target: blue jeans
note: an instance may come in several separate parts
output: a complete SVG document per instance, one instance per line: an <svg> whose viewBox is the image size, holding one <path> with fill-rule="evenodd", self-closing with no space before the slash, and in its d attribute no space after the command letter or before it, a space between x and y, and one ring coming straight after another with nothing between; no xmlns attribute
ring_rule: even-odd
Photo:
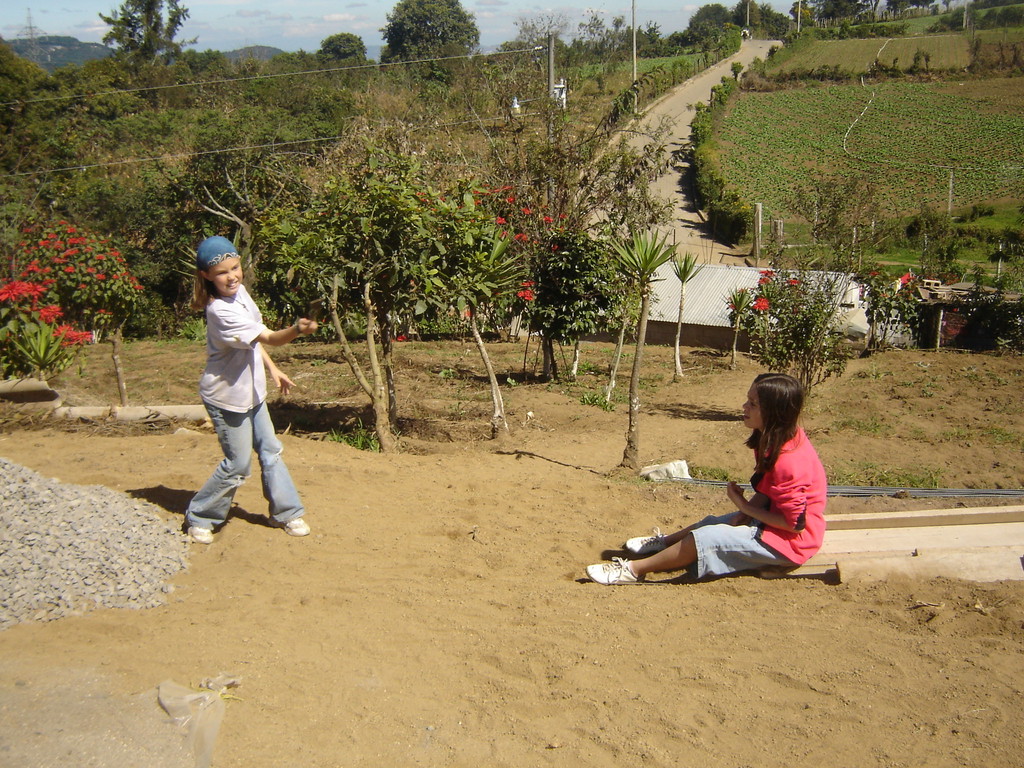
<svg viewBox="0 0 1024 768"><path fill-rule="evenodd" d="M228 411L204 402L225 457L204 485L192 499L185 514L188 526L211 528L226 522L236 489L251 475L252 455L254 449L260 463L263 493L269 504L270 515L278 524L303 516L304 508L289 472L281 457L283 446L276 437L274 427L265 402L245 413Z"/></svg>
<svg viewBox="0 0 1024 768"><path fill-rule="evenodd" d="M695 565L696 577L720 576L750 569L758 569L765 566L794 566L796 565L762 543L758 537L761 527L756 521L748 524L732 525L732 521L739 512L735 512L722 516L707 516L697 524L691 532L695 542L698 556Z"/></svg>

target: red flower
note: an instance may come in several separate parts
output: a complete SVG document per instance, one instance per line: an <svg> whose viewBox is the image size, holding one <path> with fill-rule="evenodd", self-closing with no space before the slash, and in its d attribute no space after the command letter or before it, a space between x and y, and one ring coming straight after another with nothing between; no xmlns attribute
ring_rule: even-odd
<svg viewBox="0 0 1024 768"><path fill-rule="evenodd" d="M532 214L532 210L528 207L524 207L523 209L522 207L522 213L525 215L530 215Z"/></svg>
<svg viewBox="0 0 1024 768"><path fill-rule="evenodd" d="M69 346L80 345L92 342L93 338L92 333L87 331L78 331L74 329L69 325L61 325L54 329L54 336L60 338L62 346Z"/></svg>
<svg viewBox="0 0 1024 768"><path fill-rule="evenodd" d="M29 283L22 281L12 281L0 287L0 301L16 301L21 298L32 295L33 291L33 286Z"/></svg>
<svg viewBox="0 0 1024 768"><path fill-rule="evenodd" d="M39 316L42 321L49 324L62 317L63 313L60 307L55 305L50 305L39 309Z"/></svg>
<svg viewBox="0 0 1024 768"><path fill-rule="evenodd" d="M499 215L496 219L496 223L499 225L503 225L507 224L507 220L504 218L500 216Z"/></svg>
<svg viewBox="0 0 1024 768"><path fill-rule="evenodd" d="M75 267L71 265L65 267L63 271L70 274L75 272Z"/></svg>
<svg viewBox="0 0 1024 768"><path fill-rule="evenodd" d="M788 280L788 284L791 286L795 286L800 285L800 280L793 278L792 278Z"/></svg>
<svg viewBox="0 0 1024 768"><path fill-rule="evenodd" d="M769 309L770 305L769 301L764 297L759 297L753 302L752 308L756 311L765 311Z"/></svg>
<svg viewBox="0 0 1024 768"><path fill-rule="evenodd" d="M531 289L525 289L517 292L516 296L526 301L534 301L535 295Z"/></svg>

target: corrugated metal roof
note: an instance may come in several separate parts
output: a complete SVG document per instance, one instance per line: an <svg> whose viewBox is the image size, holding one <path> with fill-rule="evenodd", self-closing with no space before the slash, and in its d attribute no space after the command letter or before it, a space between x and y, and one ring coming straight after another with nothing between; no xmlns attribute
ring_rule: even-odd
<svg viewBox="0 0 1024 768"><path fill-rule="evenodd" d="M762 269L753 267L707 264L686 285L683 324L722 327L730 327L728 298L735 290L756 288ZM681 284L674 272L670 262L659 268L652 292L652 304L649 315L649 320L675 323L677 319Z"/></svg>

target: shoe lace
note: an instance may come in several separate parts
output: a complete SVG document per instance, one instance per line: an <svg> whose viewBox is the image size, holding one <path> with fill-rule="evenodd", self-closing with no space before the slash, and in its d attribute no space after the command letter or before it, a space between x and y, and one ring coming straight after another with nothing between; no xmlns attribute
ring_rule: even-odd
<svg viewBox="0 0 1024 768"><path fill-rule="evenodd" d="M653 530L653 535L647 541L656 541L660 540L664 538L664 536L660 530L660 527L655 527Z"/></svg>
<svg viewBox="0 0 1024 768"><path fill-rule="evenodd" d="M613 557L612 562L608 567L607 565L608 570L615 572L616 578L628 577L634 579L636 578L632 571L629 567L627 559L620 557Z"/></svg>

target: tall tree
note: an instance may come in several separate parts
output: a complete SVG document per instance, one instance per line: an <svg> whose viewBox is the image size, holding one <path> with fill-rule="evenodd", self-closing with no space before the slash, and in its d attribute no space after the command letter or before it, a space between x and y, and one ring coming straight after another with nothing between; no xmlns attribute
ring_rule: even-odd
<svg viewBox="0 0 1024 768"><path fill-rule="evenodd" d="M441 55L455 55L474 51L479 43L479 32L473 16L466 11L458 0L401 0L387 16L387 24L381 30L386 46L381 55L382 61L409 60Z"/></svg>
<svg viewBox="0 0 1024 768"><path fill-rule="evenodd" d="M196 42L196 38L176 43L174 38L182 25L189 17L189 10L174 0L125 0L117 11L108 16L99 13L100 19L112 28L102 38L104 44L115 49L117 54L138 63L153 62L169 63L181 53L182 46Z"/></svg>

